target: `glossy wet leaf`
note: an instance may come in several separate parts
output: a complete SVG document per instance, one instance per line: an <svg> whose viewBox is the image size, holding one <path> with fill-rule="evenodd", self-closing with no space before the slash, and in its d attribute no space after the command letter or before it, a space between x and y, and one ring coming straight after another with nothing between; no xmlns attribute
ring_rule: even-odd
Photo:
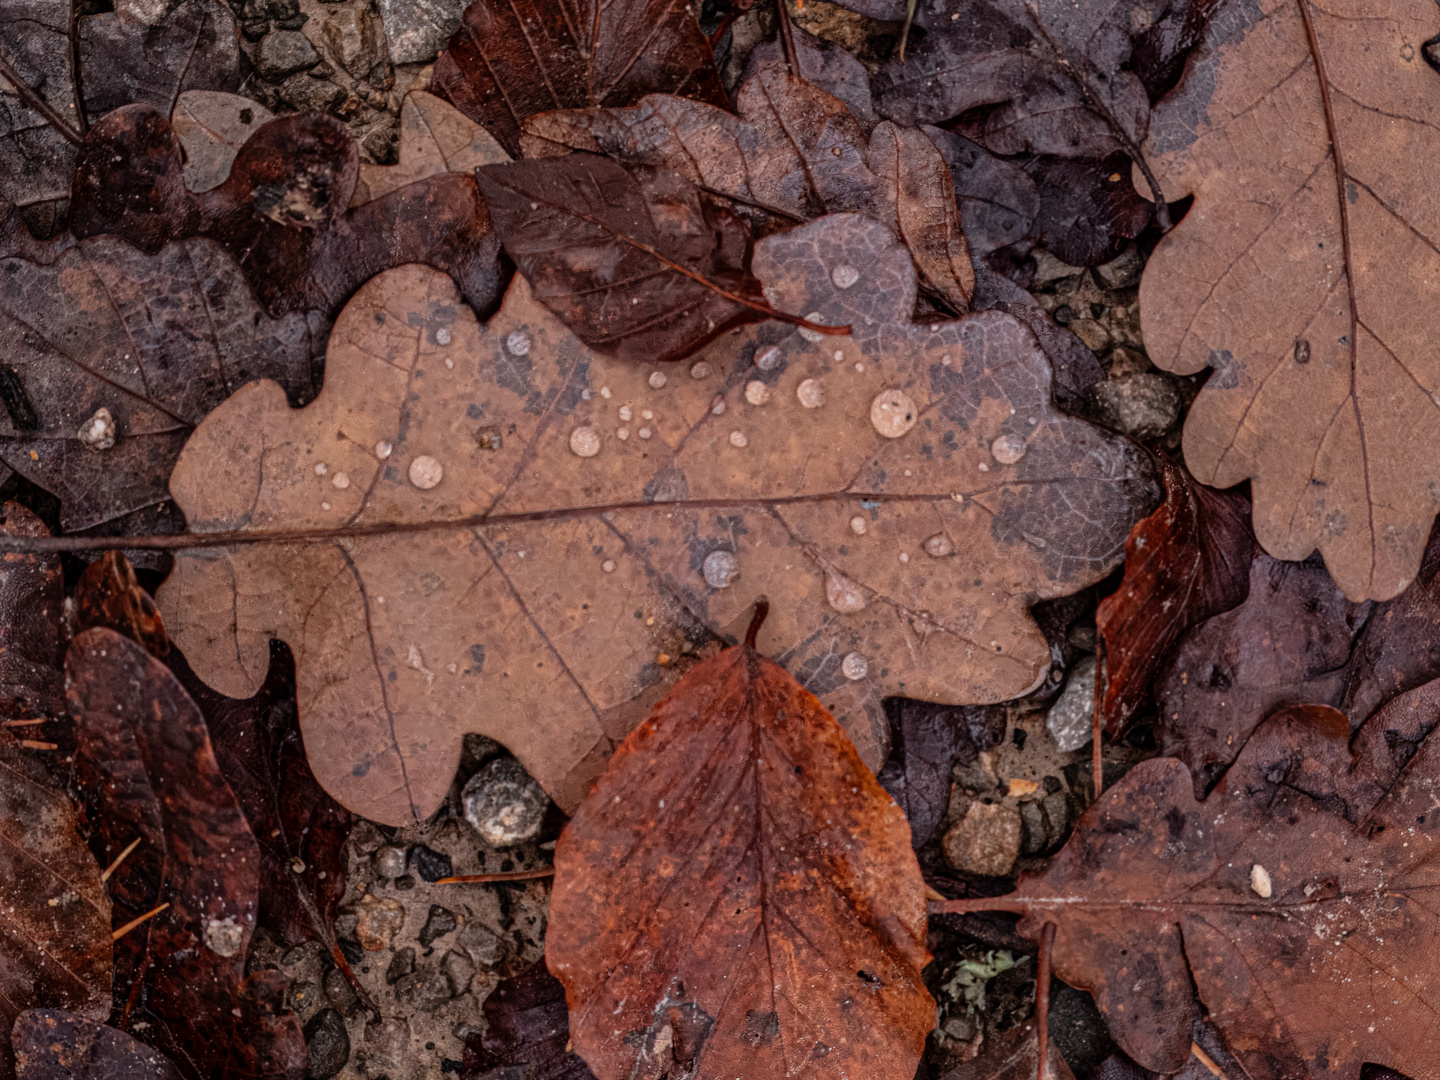
<svg viewBox="0 0 1440 1080"><path fill-rule="evenodd" d="M486 998L482 1007L486 1023L484 1031L468 1035L460 1080L475 1080L495 1074L495 1070L520 1069L540 1080L595 1080L583 1060L570 1049L568 1017L564 986L548 971L543 960L522 973L502 980Z"/></svg>
<svg viewBox="0 0 1440 1080"><path fill-rule="evenodd" d="M692 670L625 741L558 841L546 962L566 986L573 1044L600 1080L668 1075L866 1077L876 1080L912 1080L936 1011L919 973L927 961L923 885L903 814L865 766L836 720L785 671L746 644L726 650Z"/></svg>
<svg viewBox="0 0 1440 1080"><path fill-rule="evenodd" d="M326 385L313 405L294 412L274 384L255 384L212 413L183 454L171 486L196 534L238 530L266 542L182 551L158 598L169 631L204 681L233 697L253 693L267 670L272 635L295 650L301 728L316 777L346 807L395 825L431 814L451 784L466 730L501 739L563 807L574 808L616 744L705 645L733 638L757 594L775 602L760 642L842 719L866 762L878 769L889 742L880 699L897 694L951 704L1002 701L1038 685L1050 666L1049 645L1025 612L1033 598L1073 593L1110 572L1131 527L1160 497L1149 463L1129 442L1055 410L1049 362L1021 321L990 311L952 322L910 323L917 289L912 260L884 225L841 214L759 242L755 267L781 309L856 327L855 337L814 340L779 322L721 338L686 366L643 366L591 353L516 280L500 312L481 329L443 274L414 266L371 281L338 320L328 351ZM885 405L908 403L913 430L892 440Z"/></svg>
<svg viewBox="0 0 1440 1080"><path fill-rule="evenodd" d="M1440 27L1435 9L1418 0L1387 5L1384 19L1287 1L1249 5L1226 0L1215 7L1208 34L1180 84L1157 109L1148 146L1167 196L1195 195L1189 215L1160 244L1146 267L1140 301L1145 340L1154 364L1179 375L1213 369L1184 423L1185 462L1200 482L1221 488L1251 479L1256 539L1275 558L1303 559L1318 547L1335 579L1353 600L1392 598L1415 578L1435 514L1440 459L1433 451L1440 429L1434 337L1440 258L1429 238L1440 229L1440 208L1429 173L1436 148L1440 78L1419 53Z"/></svg>
<svg viewBox="0 0 1440 1080"><path fill-rule="evenodd" d="M182 1075L162 1053L118 1030L63 1009L30 1009L19 1016L10 1035L10 1040L20 1064L17 1080L181 1080Z"/></svg>
<svg viewBox="0 0 1440 1080"><path fill-rule="evenodd" d="M65 644L61 624L65 590L61 562L59 557L30 554L10 553L0 556L0 714L6 719L48 718L64 715L62 662ZM16 502L6 502L0 534L16 536L47 536L50 532L34 514Z"/></svg>
<svg viewBox="0 0 1440 1080"><path fill-rule="evenodd" d="M520 125L527 116L552 109L632 105L647 93L669 93L725 106L729 103L715 67L712 48L698 24L696 10L682 0L567 0L508 2L477 0L466 8L461 26L434 67L433 89L472 119L486 128L513 157L520 154Z"/></svg>

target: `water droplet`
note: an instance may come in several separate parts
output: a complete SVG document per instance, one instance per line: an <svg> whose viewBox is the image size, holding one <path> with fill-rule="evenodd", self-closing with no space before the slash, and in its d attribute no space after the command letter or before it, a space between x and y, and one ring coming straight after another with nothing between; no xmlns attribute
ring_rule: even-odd
<svg viewBox="0 0 1440 1080"><path fill-rule="evenodd" d="M826 568L826 593L828 602L833 609L843 614L855 613L865 608L868 601L864 591L854 582L834 569Z"/></svg>
<svg viewBox="0 0 1440 1080"><path fill-rule="evenodd" d="M994 440L991 445L990 449L992 457L1001 464L1013 464L1023 457L1027 449L1025 441L1021 436L1013 434L1006 434Z"/></svg>
<svg viewBox="0 0 1440 1080"><path fill-rule="evenodd" d="M691 377L698 380L704 379L710 376L712 372L711 365L705 361L698 361L691 367L690 372Z"/></svg>
<svg viewBox="0 0 1440 1080"><path fill-rule="evenodd" d="M824 393L823 388L819 381L813 378L809 378L802 381L797 388L796 395L802 406L808 409L818 408L824 404Z"/></svg>
<svg viewBox="0 0 1440 1080"><path fill-rule="evenodd" d="M668 383L668 377L662 372L656 371L651 373L648 379L649 386L654 389L661 389Z"/></svg>
<svg viewBox="0 0 1440 1080"><path fill-rule="evenodd" d="M587 426L582 426L574 429L571 433L569 439L569 446L573 453L580 457L585 458L596 456L601 448L601 439L593 427Z"/></svg>
<svg viewBox="0 0 1440 1080"><path fill-rule="evenodd" d="M445 362L445 367L448 369L454 369L454 363L452 359L446 357Z"/></svg>
<svg viewBox="0 0 1440 1080"><path fill-rule="evenodd" d="M856 515L851 518L849 523L851 531L857 536L866 534L867 529L867 523L865 519L862 515Z"/></svg>
<svg viewBox="0 0 1440 1080"><path fill-rule="evenodd" d="M606 573L613 573L616 568L616 563L612 560L605 560L602 564L602 571Z"/></svg>
<svg viewBox="0 0 1440 1080"><path fill-rule="evenodd" d="M703 563L703 575L707 584L713 588L729 588L739 575L738 561L733 552L721 549L709 552Z"/></svg>
<svg viewBox="0 0 1440 1080"><path fill-rule="evenodd" d="M322 510L328 511L331 509L331 505L328 501L326 502L322 502Z"/></svg>
<svg viewBox="0 0 1440 1080"><path fill-rule="evenodd" d="M394 449L391 443L382 439L375 444L374 451L377 458L382 461L388 459Z"/></svg>
<svg viewBox="0 0 1440 1080"><path fill-rule="evenodd" d="M628 440L630 434L629 429L625 427L621 427L616 431L617 438L623 441Z"/></svg>
<svg viewBox="0 0 1440 1080"><path fill-rule="evenodd" d="M506 347L513 354L519 356L528 354L532 344L530 334L522 329L511 332L506 339Z"/></svg>
<svg viewBox="0 0 1440 1080"><path fill-rule="evenodd" d="M408 476L411 483L416 487L423 490L432 489L440 483L443 477L443 467L433 456L421 455L413 459L409 465Z"/></svg>
<svg viewBox="0 0 1440 1080"><path fill-rule="evenodd" d="M629 405L622 405L618 411L618 415L621 421L628 422L633 419L633 411Z"/></svg>
<svg viewBox="0 0 1440 1080"><path fill-rule="evenodd" d="M654 419L654 415L653 411L647 409L642 411L641 416L641 420L649 421Z"/></svg>
<svg viewBox="0 0 1440 1080"><path fill-rule="evenodd" d="M938 533L926 539L923 546L927 554L935 558L944 558L954 553L954 546L951 540L944 533Z"/></svg>
<svg viewBox="0 0 1440 1080"><path fill-rule="evenodd" d="M864 656L857 652L851 652L842 659L841 672L848 680L857 681L865 679L868 673L868 665Z"/></svg>
<svg viewBox="0 0 1440 1080"><path fill-rule="evenodd" d="M859 280L860 274L859 269L849 264L843 263L834 267L831 272L831 280L839 289L847 289L855 284Z"/></svg>
<svg viewBox="0 0 1440 1080"><path fill-rule="evenodd" d="M873 399L870 410L870 420L876 431L885 438L899 438L913 428L918 419L918 410L912 398L903 391L893 389L883 391Z"/></svg>
<svg viewBox="0 0 1440 1080"><path fill-rule="evenodd" d="M326 463L321 462L316 464L314 467L314 471L317 476L323 476L328 474L328 467Z"/></svg>
<svg viewBox="0 0 1440 1080"><path fill-rule="evenodd" d="M825 335L817 331L802 327L799 330L799 335L807 341L814 343L820 341ZM807 322L814 323L822 323L822 313L817 310L808 314L804 317Z"/></svg>
<svg viewBox="0 0 1440 1080"><path fill-rule="evenodd" d="M608 400L612 397L612 392L608 386L602 386L599 392L602 398Z"/></svg>
<svg viewBox="0 0 1440 1080"><path fill-rule="evenodd" d="M332 478L332 483L335 488L342 490L347 489L350 485L350 480L347 474L342 472L337 474Z"/></svg>
<svg viewBox="0 0 1440 1080"><path fill-rule="evenodd" d="M737 429L729 434L729 441L732 446L738 448L745 448L748 444L748 440L745 434Z"/></svg>
<svg viewBox="0 0 1440 1080"><path fill-rule="evenodd" d="M652 437L653 433L652 429L648 427L641 427L637 433L640 438L648 440Z"/></svg>
<svg viewBox="0 0 1440 1080"><path fill-rule="evenodd" d="M783 360L783 356L778 346L772 346L757 354L755 361L756 366L763 371L771 371L779 367Z"/></svg>
<svg viewBox="0 0 1440 1080"><path fill-rule="evenodd" d="M854 366L856 373L863 373L865 370L865 364L857 362Z"/></svg>
<svg viewBox="0 0 1440 1080"><path fill-rule="evenodd" d="M754 406L760 406L765 404L770 400L771 394L770 386L760 380L750 380L745 386L745 395L747 402Z"/></svg>
<svg viewBox="0 0 1440 1080"><path fill-rule="evenodd" d="M711 408L711 413L716 416L723 415L726 410L726 402L722 399L717 397Z"/></svg>
<svg viewBox="0 0 1440 1080"><path fill-rule="evenodd" d="M452 339L449 330L444 327L439 327L435 333L435 339L438 344L442 346L448 345Z"/></svg>
<svg viewBox="0 0 1440 1080"><path fill-rule="evenodd" d="M899 556L899 561L903 564L907 564L910 560L910 555L906 552L901 552Z"/></svg>

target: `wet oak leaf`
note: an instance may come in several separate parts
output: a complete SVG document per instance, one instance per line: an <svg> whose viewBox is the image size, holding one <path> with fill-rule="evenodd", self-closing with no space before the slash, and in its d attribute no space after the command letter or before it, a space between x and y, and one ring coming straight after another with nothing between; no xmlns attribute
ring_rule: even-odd
<svg viewBox="0 0 1440 1080"><path fill-rule="evenodd" d="M67 691L77 739L76 765L80 786L94 802L92 845L116 855L138 837L141 842L109 879L117 926L165 904L169 906L116 943L117 995L121 1016L147 1021L158 1044L188 1076L205 1076L239 1064L238 1073L299 1078L305 1071L305 1051L298 1018L277 1008L284 995L284 977L265 971L246 979L245 960L259 907L262 855L235 795L222 774L202 714L166 666L135 643L108 629L95 627L76 636L66 660ZM265 1059L255 1061L255 1046L265 1047Z"/></svg>
<svg viewBox="0 0 1440 1080"><path fill-rule="evenodd" d="M1166 462L1163 468L1167 499L1151 516L1136 524L1126 544L1125 574L1117 591L1101 600L1095 614L1102 667L1098 706L1104 728L1113 738L1149 698L1151 682L1173 644L1192 626L1239 606L1249 596L1251 563L1256 550L1249 524L1249 501L1237 493L1216 492L1194 482L1181 465Z"/></svg>
<svg viewBox="0 0 1440 1080"><path fill-rule="evenodd" d="M1058 977L1090 990L1120 1048L1147 1069L1170 1073L1185 1064L1201 1006L1253 1080L1358 1080L1367 1061L1422 1076L1431 1069L1440 1041L1431 1022L1440 994L1433 967L1418 961L1437 931L1428 898L1438 881L1433 847L1440 780L1433 683L1382 709L1352 740L1345 716L1323 705L1285 710L1257 730L1211 795L1196 803L1188 770L1171 757L1141 762L1084 814L1071 840L1042 874L1028 878L992 908L1027 912L1018 929L1035 939L1047 920L1059 924L1053 964ZM1428 693L1424 708L1409 708L1409 697Z"/></svg>
<svg viewBox="0 0 1440 1080"><path fill-rule="evenodd" d="M72 5L68 0L3 0L0 4L0 24L7 28L2 51L19 76L74 129L80 127L70 34ZM0 202L26 207L66 199L75 160L75 147L41 115L30 108L4 79L0 79Z"/></svg>
<svg viewBox="0 0 1440 1080"><path fill-rule="evenodd" d="M694 8L683 0L570 0L506 2L499 0L477 0L465 9L462 25L435 64L432 89L490 132L512 157L520 154L520 125L528 115L555 109L631 105L648 93L669 93L728 107L729 102L715 66L712 47L699 26Z"/></svg>
<svg viewBox="0 0 1440 1080"><path fill-rule="evenodd" d="M166 476L192 428L235 389L254 378L276 378L296 403L312 399L319 382L318 358L323 351L325 324L296 313L270 319L257 304L233 259L214 243L201 239L177 241L150 255L115 237L103 236L77 242L59 241L49 262L36 262L17 254L0 258L0 331L7 343L6 362L20 391L21 409L9 402L0 423L0 460L62 500L61 525L67 532L86 529L167 501ZM115 445L101 449L82 440L82 429L102 407L108 410L114 427Z"/></svg>
<svg viewBox="0 0 1440 1080"><path fill-rule="evenodd" d="M62 564L57 556L9 553L0 556L0 716L6 719L54 718L64 714L64 699L62 666L65 643L61 623L65 594ZM0 534L12 536L49 536L49 531L40 519L17 502L5 502Z"/></svg>
<svg viewBox="0 0 1440 1080"><path fill-rule="evenodd" d="M566 986L572 1043L600 1080L673 1076L866 1077L876 1080L912 1080L936 1007L919 974L927 961L923 884L903 814L860 759L840 724L781 667L757 652L748 640L695 667L626 739L557 842L546 963Z"/></svg>
<svg viewBox="0 0 1440 1080"><path fill-rule="evenodd" d="M207 684L235 697L253 693L266 672L271 636L295 649L301 730L317 780L345 806L374 820L398 825L433 813L451 784L466 730L501 739L563 807L574 808L614 746L674 679L685 650L733 637L757 594L775 603L760 641L846 724L864 759L878 769L888 741L880 700L895 693L950 704L1003 701L1036 686L1049 669L1049 646L1025 610L1033 600L1071 593L1101 578L1117 563L1126 534L1160 497L1149 462L1133 444L1055 410L1049 363L1022 322L995 311L920 326L909 321L918 288L911 259L883 224L841 214L759 242L755 267L781 309L856 327L856 336L811 339L778 322L719 339L688 368L640 366L588 351L516 279L500 312L482 329L438 271L407 267L369 282L342 314L329 343L326 386L311 407L295 412L272 383L248 386L209 416L184 451L170 485L195 534L241 531L259 542L182 550L157 599L172 637ZM910 413L908 435L888 426L887 401Z"/></svg>
<svg viewBox="0 0 1440 1080"><path fill-rule="evenodd" d="M0 886L0 1030L7 1031L22 1010L44 1005L72 1010L91 1020L103 1019L111 1008L111 903L100 877L100 868L76 830L75 816L65 793L52 787L46 770L5 729L0 729ZM0 1079L16 1075L8 1037L0 1040Z"/></svg>
<svg viewBox="0 0 1440 1080"><path fill-rule="evenodd" d="M18 1063L17 1080L182 1080L182 1074L160 1052L117 1029L62 1009L29 1009L20 1014L9 1037Z"/></svg>
<svg viewBox="0 0 1440 1080"><path fill-rule="evenodd" d="M186 91L178 96L170 116L171 124L183 150L184 166L183 178L186 189L197 193L210 190L224 181L240 148L257 129L274 118L274 114L259 103L240 95L218 91Z"/></svg>
<svg viewBox="0 0 1440 1080"><path fill-rule="evenodd" d="M474 1032L467 1037L460 1080L478 1080L495 1076L495 1070L519 1068L538 1080L595 1080L584 1061L569 1048L568 1014L564 985L550 973L543 960L520 974L502 980L485 999L482 1008L486 1022L483 1032Z"/></svg>
<svg viewBox="0 0 1440 1080"><path fill-rule="evenodd" d="M1440 81L1420 52L1440 27L1434 8L1419 0L1386 5L1383 19L1291 2L1251 4L1221 0L1181 83L1157 108L1147 149L1168 198L1193 193L1194 209L1151 255L1139 296L1145 341L1155 365L1181 375L1214 369L1185 421L1185 462L1200 482L1223 488L1251 478L1256 537L1278 559L1303 559L1318 547L1336 581L1352 599L1389 599L1414 580L1435 514L1440 463L1432 449L1440 435L1440 374L1431 345L1440 290L1440 210L1428 172L1437 151Z"/></svg>
<svg viewBox="0 0 1440 1080"><path fill-rule="evenodd" d="M442 99L424 91L413 90L405 96L400 113L398 164L385 166L362 162L352 206L378 198L408 184L447 172L467 173L480 166L508 162L511 157L486 130Z"/></svg>

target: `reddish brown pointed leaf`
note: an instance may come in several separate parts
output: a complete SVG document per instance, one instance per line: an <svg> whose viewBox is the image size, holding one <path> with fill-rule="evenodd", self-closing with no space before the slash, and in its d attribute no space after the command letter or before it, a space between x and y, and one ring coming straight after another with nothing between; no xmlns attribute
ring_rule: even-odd
<svg viewBox="0 0 1440 1080"><path fill-rule="evenodd" d="M181 1080L182 1074L160 1052L119 1030L62 1009L29 1009L19 1016L9 1036L19 1065L17 1080Z"/></svg>
<svg viewBox="0 0 1440 1080"><path fill-rule="evenodd" d="M297 1078L304 1073L304 1050L298 1020L291 1014L274 1015L284 988L247 986L243 968L259 905L262 855L235 797L221 773L201 714L169 670L137 645L108 629L91 629L76 637L65 664L71 712L76 718L77 770L83 790L94 800L92 843L112 858L139 836L141 842L109 879L117 927L163 904L170 905L117 943L117 992L121 1017L149 1022L156 1041L186 1075L203 1076L233 1065L243 1073ZM263 1045L264 1059L256 1060L254 1048Z"/></svg>
<svg viewBox="0 0 1440 1080"><path fill-rule="evenodd" d="M781 668L744 644L695 667L624 742L558 842L546 962L566 986L574 1047L601 1080L684 1074L721 1077L866 1077L870 1080L911 1080L936 1013L919 973L926 962L923 886L902 813L863 764L835 718Z"/></svg>
<svg viewBox="0 0 1440 1080"><path fill-rule="evenodd" d="M1046 920L1059 923L1054 972L1072 985L1089 987L1121 1049L1148 1069L1173 1073L1191 1056L1192 1023L1204 1009L1252 1080L1359 1080L1364 1063L1380 1063L1416 1076L1432 1075L1440 1038L1432 1019L1440 1002L1440 977L1425 959L1440 928L1431 898L1438 883L1434 840L1440 832L1440 741L1432 737L1440 686L1431 683L1398 699L1367 722L1351 743L1345 715L1322 705L1285 710L1256 731L1214 792L1197 804L1185 765L1168 757L1140 763L1081 818L1074 836L1045 872L1022 881L1017 892L992 904L1028 912L1018 928L1034 939Z"/></svg>
<svg viewBox="0 0 1440 1080"><path fill-rule="evenodd" d="M532 1080L595 1080L585 1062L569 1049L568 1013L563 985L550 973L543 960L527 970L502 981L486 998L482 1008L486 1022L485 1031L468 1036L460 1080L495 1080L496 1070L519 1069Z"/></svg>
<svg viewBox="0 0 1440 1080"><path fill-rule="evenodd" d="M1152 678L1181 634L1195 624L1240 605L1249 594L1250 564L1256 548L1249 527L1249 502L1238 494L1216 492L1195 483L1181 465L1163 464L1167 501L1150 516L1135 525L1126 544L1125 575L1117 591L1102 600L1095 614L1103 664L1099 707L1106 732L1114 737L1149 696Z"/></svg>
<svg viewBox="0 0 1440 1080"><path fill-rule="evenodd" d="M50 1006L74 1010L90 1020L104 1019L111 1006L110 901L100 880L100 868L77 833L74 816L64 792L53 789L44 768L4 730L0 728L0 1032L7 1031L17 1015L27 1008ZM0 1080L15 1076L9 1040L0 1036Z"/></svg>
<svg viewBox="0 0 1440 1080"><path fill-rule="evenodd" d="M64 657L61 618L65 590L59 557L9 553L0 556L0 718L15 719L62 716L64 711L61 666ZM0 535L49 536L49 531L35 515L16 502L6 502Z"/></svg>
<svg viewBox="0 0 1440 1080"><path fill-rule="evenodd" d="M494 135L512 156L520 156L520 124L528 115L553 109L632 105L647 93L669 93L728 107L728 100L715 67L712 48L696 20L696 10L684 0L525 0L477 0L464 10L463 23L434 67L433 89Z"/></svg>

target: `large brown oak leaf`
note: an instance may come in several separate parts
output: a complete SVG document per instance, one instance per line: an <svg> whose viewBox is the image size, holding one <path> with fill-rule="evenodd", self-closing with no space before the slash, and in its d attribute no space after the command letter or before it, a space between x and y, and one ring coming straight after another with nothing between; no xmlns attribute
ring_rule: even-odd
<svg viewBox="0 0 1440 1080"><path fill-rule="evenodd" d="M1426 62L1422 47L1440 27L1434 6L1422 0L1392 0L1376 7L1326 9L1307 0L1222 0L1181 84L1155 111L1147 150L1167 197L1194 194L1193 210L1156 250L1146 269L1140 297L1145 341L1156 365L1182 375L1214 369L1184 424L1185 461L1200 482L1223 488L1252 478L1255 534L1276 558L1298 560L1319 548L1333 577L1351 599L1386 599L1398 594L1417 573L1440 493L1440 362L1434 347L1440 298L1440 207L1432 167L1440 151L1440 77Z"/></svg>
<svg viewBox="0 0 1440 1080"><path fill-rule="evenodd" d="M952 322L910 323L918 285L911 258L882 223L839 214L760 241L753 265L778 308L856 331L840 338L768 322L744 336L725 335L687 367L626 364L586 350L517 278L498 315L481 328L444 274L405 266L370 281L343 311L330 340L325 387L312 405L295 412L274 383L251 384L209 415L183 453L170 485L196 537L157 596L168 628L202 679L233 697L253 693L266 673L272 635L295 649L301 727L316 777L342 804L372 819L395 824L433 813L450 785L466 730L501 739L563 806L573 809L615 745L659 697L689 653L733 636L757 594L775 602L759 643L845 723L868 766L879 768L887 740L881 698L897 694L951 704L1002 701L1034 687L1048 671L1049 647L1025 609L1034 600L1078 591L1116 565L1128 530L1159 498L1152 466L1132 444L1054 408L1050 364L1025 325L1005 312L980 312Z"/></svg>
<svg viewBox="0 0 1440 1080"><path fill-rule="evenodd" d="M572 1042L599 1080L662 1080L666 1076L912 1080L936 1007L919 974L927 961L923 883L904 815L858 757L842 726L782 668L758 653L748 639L693 669L626 740L557 843L546 963L566 986Z"/></svg>

